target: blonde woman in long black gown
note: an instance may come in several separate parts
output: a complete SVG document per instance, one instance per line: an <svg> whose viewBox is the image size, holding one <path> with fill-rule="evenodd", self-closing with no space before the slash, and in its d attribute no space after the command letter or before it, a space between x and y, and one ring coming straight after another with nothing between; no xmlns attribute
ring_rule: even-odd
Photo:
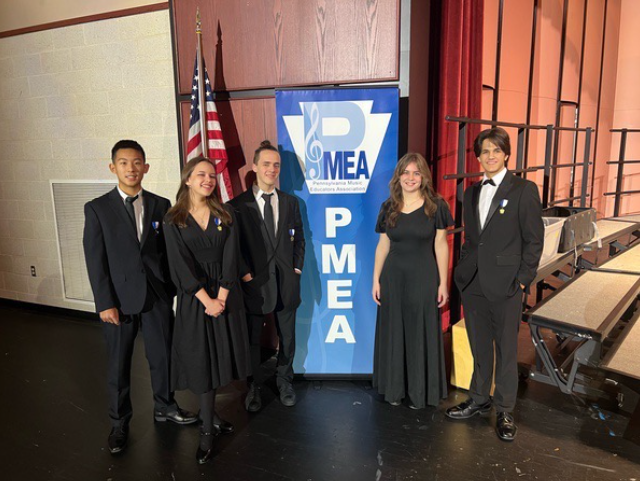
<svg viewBox="0 0 640 481"><path fill-rule="evenodd" d="M431 175L425 159L419 154L409 153L399 160L390 183L390 197L381 207L376 229L380 236L376 251L372 294L378 308L374 355L373 384L390 404L398 406L405 397L410 408L418 409L430 405L437 405L447 394L443 345L439 310L448 300L447 280L449 259L446 229L453 221L446 202L434 192Z"/></svg>
<svg viewBox="0 0 640 481"><path fill-rule="evenodd" d="M200 442L196 455L197 460L201 465L211 459L213 437L219 432L233 432L233 426L216 415L214 407L216 389L236 379L245 379L250 373L250 358L247 327L243 302L239 288L239 245L233 211L230 207L221 205L215 194L216 176L214 165L207 159L201 157L189 161L184 167L175 206L167 213L165 234L171 275L178 291L176 319L174 330L171 375L173 388L177 390L189 389L200 396L200 415L202 419Z"/></svg>

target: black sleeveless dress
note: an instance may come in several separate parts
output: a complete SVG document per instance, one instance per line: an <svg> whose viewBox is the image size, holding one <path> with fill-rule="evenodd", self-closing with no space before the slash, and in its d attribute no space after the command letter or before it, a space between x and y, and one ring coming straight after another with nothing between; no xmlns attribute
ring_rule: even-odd
<svg viewBox="0 0 640 481"><path fill-rule="evenodd" d="M386 221L386 201L381 208L376 228L377 233L386 233L390 240L390 249L380 276L380 300L382 305L378 307L374 355L373 384L388 402L399 402L408 395L412 404L421 409L427 405L437 406L440 400L447 396L447 388L442 333L439 310L437 306L437 293L439 278L434 249L434 242L437 229L444 229L454 224L447 203L439 198L435 217L429 218L422 207L408 214L401 213L394 227L388 227Z"/></svg>

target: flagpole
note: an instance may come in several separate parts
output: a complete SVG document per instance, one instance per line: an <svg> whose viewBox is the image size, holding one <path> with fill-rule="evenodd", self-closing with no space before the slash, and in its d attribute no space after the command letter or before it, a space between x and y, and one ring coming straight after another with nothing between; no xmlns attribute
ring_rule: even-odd
<svg viewBox="0 0 640 481"><path fill-rule="evenodd" d="M204 81L204 71L202 53L202 35L200 15L198 6L196 16L196 27L197 43L196 50L198 73L197 83L199 92L200 127L202 147L202 154L204 157L208 157L208 144L206 111L205 105L206 99L206 92L204 89L205 84Z"/></svg>

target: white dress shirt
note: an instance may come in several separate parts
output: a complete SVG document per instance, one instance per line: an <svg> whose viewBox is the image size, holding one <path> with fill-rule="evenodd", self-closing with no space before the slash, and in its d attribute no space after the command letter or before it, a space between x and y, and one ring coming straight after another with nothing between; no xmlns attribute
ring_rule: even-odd
<svg viewBox="0 0 640 481"><path fill-rule="evenodd" d="M143 191L142 189L137 193L138 197L133 203L134 210L136 223L136 228L138 240L140 240L142 235L144 218L144 209L142 195L143 197ZM117 188L119 193L122 198L124 203L126 204L126 198L130 196L123 192L118 186Z"/></svg>
<svg viewBox="0 0 640 481"><path fill-rule="evenodd" d="M279 203L277 191L275 188L272 192L271 202L274 218L275 234L277 237L279 214ZM260 189L256 183L252 187L253 192L262 217L264 221L264 213L265 201L262 196L266 192Z"/></svg>
<svg viewBox="0 0 640 481"><path fill-rule="evenodd" d="M482 185L481 187L479 201L479 211L481 227L483 230L487 219L492 201L498 189L506 174L507 170L506 167L501 171L492 177L492 179L496 186L490 184ZM482 182L489 179L485 173Z"/></svg>

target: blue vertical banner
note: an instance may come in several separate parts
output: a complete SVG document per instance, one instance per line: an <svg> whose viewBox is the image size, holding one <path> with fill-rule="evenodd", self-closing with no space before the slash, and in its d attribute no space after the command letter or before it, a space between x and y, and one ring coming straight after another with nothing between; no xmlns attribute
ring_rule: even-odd
<svg viewBox="0 0 640 481"><path fill-rule="evenodd" d="M277 90L276 97L278 142L282 160L280 184L282 190L300 198L307 245L301 288L302 303L297 312L294 370L297 374L314 375L366 375L372 373L377 307L371 295L375 251L378 239L375 227L380 206L389 195L388 185L397 161L398 147L398 113L399 93L396 87L355 89Z"/></svg>

